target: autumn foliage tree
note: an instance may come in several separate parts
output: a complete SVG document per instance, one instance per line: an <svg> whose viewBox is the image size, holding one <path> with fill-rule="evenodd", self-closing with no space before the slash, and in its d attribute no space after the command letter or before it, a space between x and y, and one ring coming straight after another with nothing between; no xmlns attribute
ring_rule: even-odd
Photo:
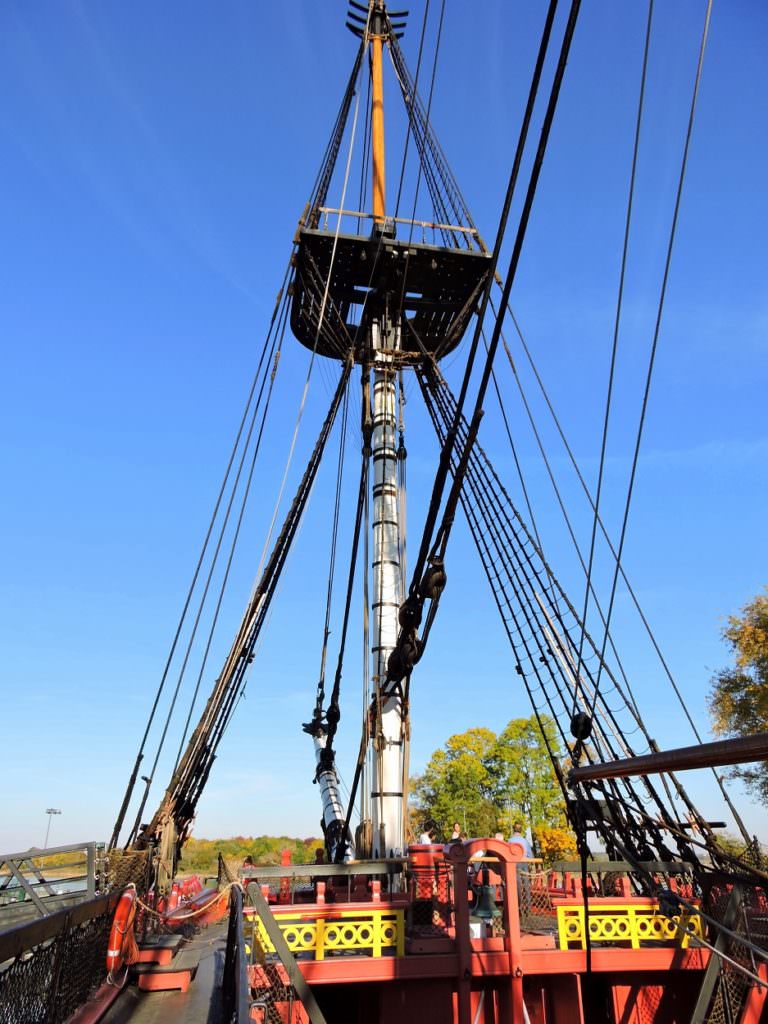
<svg viewBox="0 0 768 1024"><path fill-rule="evenodd" d="M709 699L709 707L715 732L720 735L740 737L768 731L768 590L763 594L758 595L742 609L741 614L730 617L722 635L733 655L735 664L716 673L712 678ZM732 774L742 780L763 803L768 804L768 764L763 763L734 769Z"/></svg>
<svg viewBox="0 0 768 1024"><path fill-rule="evenodd" d="M574 860L577 856L576 836L569 828L540 826L533 831L538 853L548 866L557 861L564 860Z"/></svg>
<svg viewBox="0 0 768 1024"><path fill-rule="evenodd" d="M508 835L513 818L519 818L535 828L565 826L564 804L547 747L559 754L554 722L543 719L544 736L535 717L511 720L499 735L487 728L473 728L450 737L443 746L432 754L423 774L411 781L417 819L432 818L447 836L455 820L472 836L492 836L498 829Z"/></svg>

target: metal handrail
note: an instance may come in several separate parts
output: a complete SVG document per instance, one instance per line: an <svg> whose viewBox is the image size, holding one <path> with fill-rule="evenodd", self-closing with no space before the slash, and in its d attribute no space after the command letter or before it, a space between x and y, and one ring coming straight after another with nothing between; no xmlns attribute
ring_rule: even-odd
<svg viewBox="0 0 768 1024"><path fill-rule="evenodd" d="M339 864L324 864L254 865L242 868L239 873L246 882L255 879L305 877L316 878L335 877L343 877L361 875L369 876L388 875L399 873L407 867L408 858L390 858L386 859L365 861L355 861Z"/></svg>
<svg viewBox="0 0 768 1024"><path fill-rule="evenodd" d="M243 924L243 892L239 885L233 885L230 891L230 909L225 958L222 982L222 991L226 1024L247 1024L250 1020L250 988L248 979Z"/></svg>
<svg viewBox="0 0 768 1024"><path fill-rule="evenodd" d="M456 232L468 234L474 237L478 236L477 228L464 226L425 221L399 217L387 217L386 219L395 223L420 227L428 229ZM374 215L363 211L356 211L322 206L317 208L317 213L334 214L350 217L356 219L373 219Z"/></svg>
<svg viewBox="0 0 768 1024"><path fill-rule="evenodd" d="M97 862L104 845L92 841L44 849L35 847L24 851L5 854L0 853L0 876L7 875L0 883L0 899L11 897L0 905L0 915L8 920L32 913L43 917L75 901L93 899L97 894ZM69 860L59 865L46 864L45 860L67 854L79 854L79 861ZM74 882L83 882L82 889L64 893L55 891L55 886ZM50 871L66 870L66 874L60 877L50 877ZM80 862L86 869L76 875L71 871Z"/></svg>

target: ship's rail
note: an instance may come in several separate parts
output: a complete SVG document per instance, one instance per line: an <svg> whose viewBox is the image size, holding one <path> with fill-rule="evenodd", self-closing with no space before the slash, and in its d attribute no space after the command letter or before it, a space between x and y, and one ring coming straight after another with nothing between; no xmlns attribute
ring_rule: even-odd
<svg viewBox="0 0 768 1024"><path fill-rule="evenodd" d="M366 906L362 905L341 909L331 906L322 911L314 907L309 913L298 911L285 912L275 908L273 913L290 951L295 954L310 954L314 960L322 960L329 956L350 954L365 955L378 958L389 953L400 957L405 955L405 908L379 904ZM263 922L255 910L248 908L245 913L246 920L251 921L255 955L260 959L276 950L268 935Z"/></svg>
<svg viewBox="0 0 768 1024"><path fill-rule="evenodd" d="M281 905L289 905L334 899L349 902L368 898L371 881L378 880L386 890L394 888L394 878L400 879L408 865L408 860L403 857L377 860L352 862L341 864L294 864L242 866L238 868L225 863L222 878L228 881L240 880L244 886L256 881L263 887L268 887L268 899Z"/></svg>
<svg viewBox="0 0 768 1024"><path fill-rule="evenodd" d="M250 1019L250 989L247 973L247 954L243 923L243 890L235 884L230 891L229 918L225 958L222 981L222 990L225 1019L229 1024L246 1024Z"/></svg>
<svg viewBox="0 0 768 1024"><path fill-rule="evenodd" d="M0 1019L5 1024L64 1024L104 980L106 973L106 951L113 917L121 892L115 892L86 901L0 933Z"/></svg>
<svg viewBox="0 0 768 1024"><path fill-rule="evenodd" d="M470 245L475 244L480 251L487 251L484 243L476 227L399 217L386 217L387 221L395 225L401 225L414 229L419 227L422 243L441 244L437 237L437 233L446 233L461 236ZM329 230L331 217L341 218L342 225L345 219L358 221L358 228L361 221L374 221L374 213L323 206L315 208L320 227L324 230Z"/></svg>
<svg viewBox="0 0 768 1024"><path fill-rule="evenodd" d="M104 888L103 867L103 845L94 841L50 848L32 848L21 852L0 854L0 929L4 930L36 918L44 917L54 912L95 897Z"/></svg>
<svg viewBox="0 0 768 1024"><path fill-rule="evenodd" d="M702 919L698 913L681 908L681 914L670 916L663 913L657 900L649 899L620 902L599 899L589 901L589 937L592 944L628 945L632 949L640 949L644 943L675 942L680 948L687 949L693 938L703 939ZM570 903L560 902L556 908L559 946L562 951L573 948L587 949L586 915L583 902L574 901Z"/></svg>

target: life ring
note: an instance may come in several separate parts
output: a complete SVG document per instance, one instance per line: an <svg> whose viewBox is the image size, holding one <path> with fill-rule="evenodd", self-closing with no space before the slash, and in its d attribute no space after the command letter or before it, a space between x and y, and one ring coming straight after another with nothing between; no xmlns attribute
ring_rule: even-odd
<svg viewBox="0 0 768 1024"><path fill-rule="evenodd" d="M106 958L107 970L110 976L119 971L126 959L124 949L126 936L132 929L137 907L136 902L137 897L135 885L131 884L123 892L117 905L110 933Z"/></svg>

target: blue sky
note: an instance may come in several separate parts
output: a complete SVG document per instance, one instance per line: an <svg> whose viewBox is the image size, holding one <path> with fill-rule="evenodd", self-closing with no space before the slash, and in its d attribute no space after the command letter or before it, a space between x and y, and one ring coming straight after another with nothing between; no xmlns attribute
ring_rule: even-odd
<svg viewBox="0 0 768 1024"><path fill-rule="evenodd" d="M4 804L0 849L43 842L46 806L61 807L50 838L61 842L108 837L196 558L286 261L354 55L341 3L225 4L81 2L27 4L10 0L0 14L0 127L5 142L0 193L0 335L3 349L1 453L5 497L0 506ZM705 699L711 673L728 659L718 634L726 618L766 584L767 335L765 94L768 9L736 0L715 6L624 564L702 732L708 733ZM596 476L645 17L642 3L584 2L514 293L514 306L577 456L591 483ZM310 712L319 661L333 471L320 477L247 691L200 805L196 834L318 833L310 742L299 727ZM683 0L657 9L603 507L615 535L620 522L705 3ZM493 238L545 5L448 2L432 120L482 234ZM464 526L460 524L451 543L448 592L413 687L413 769L418 770L448 735L476 724L497 729L528 710ZM210 686L251 589L307 368L307 352L292 342L281 364L271 426L206 682ZM549 561L578 605L584 586L507 366L497 367ZM622 589L615 613L616 636L652 733L663 746L692 740ZM409 518L415 544L434 467L435 446L414 390L408 391ZM588 544L591 519L531 381L522 374L582 540ZM358 742L360 631L348 653L339 753L345 777ZM297 473L328 400L334 369L315 371L294 469ZM518 497L498 414L490 401L481 440ZM723 812L705 776L685 781L706 814ZM386 80L388 145L399 146L394 80ZM414 68L422 6L413 6L403 49ZM767 839L763 815L736 788L749 825ZM595 581L607 598L611 566L600 550ZM437 4L433 3L427 52L431 63ZM460 358L445 371L456 382Z"/></svg>

